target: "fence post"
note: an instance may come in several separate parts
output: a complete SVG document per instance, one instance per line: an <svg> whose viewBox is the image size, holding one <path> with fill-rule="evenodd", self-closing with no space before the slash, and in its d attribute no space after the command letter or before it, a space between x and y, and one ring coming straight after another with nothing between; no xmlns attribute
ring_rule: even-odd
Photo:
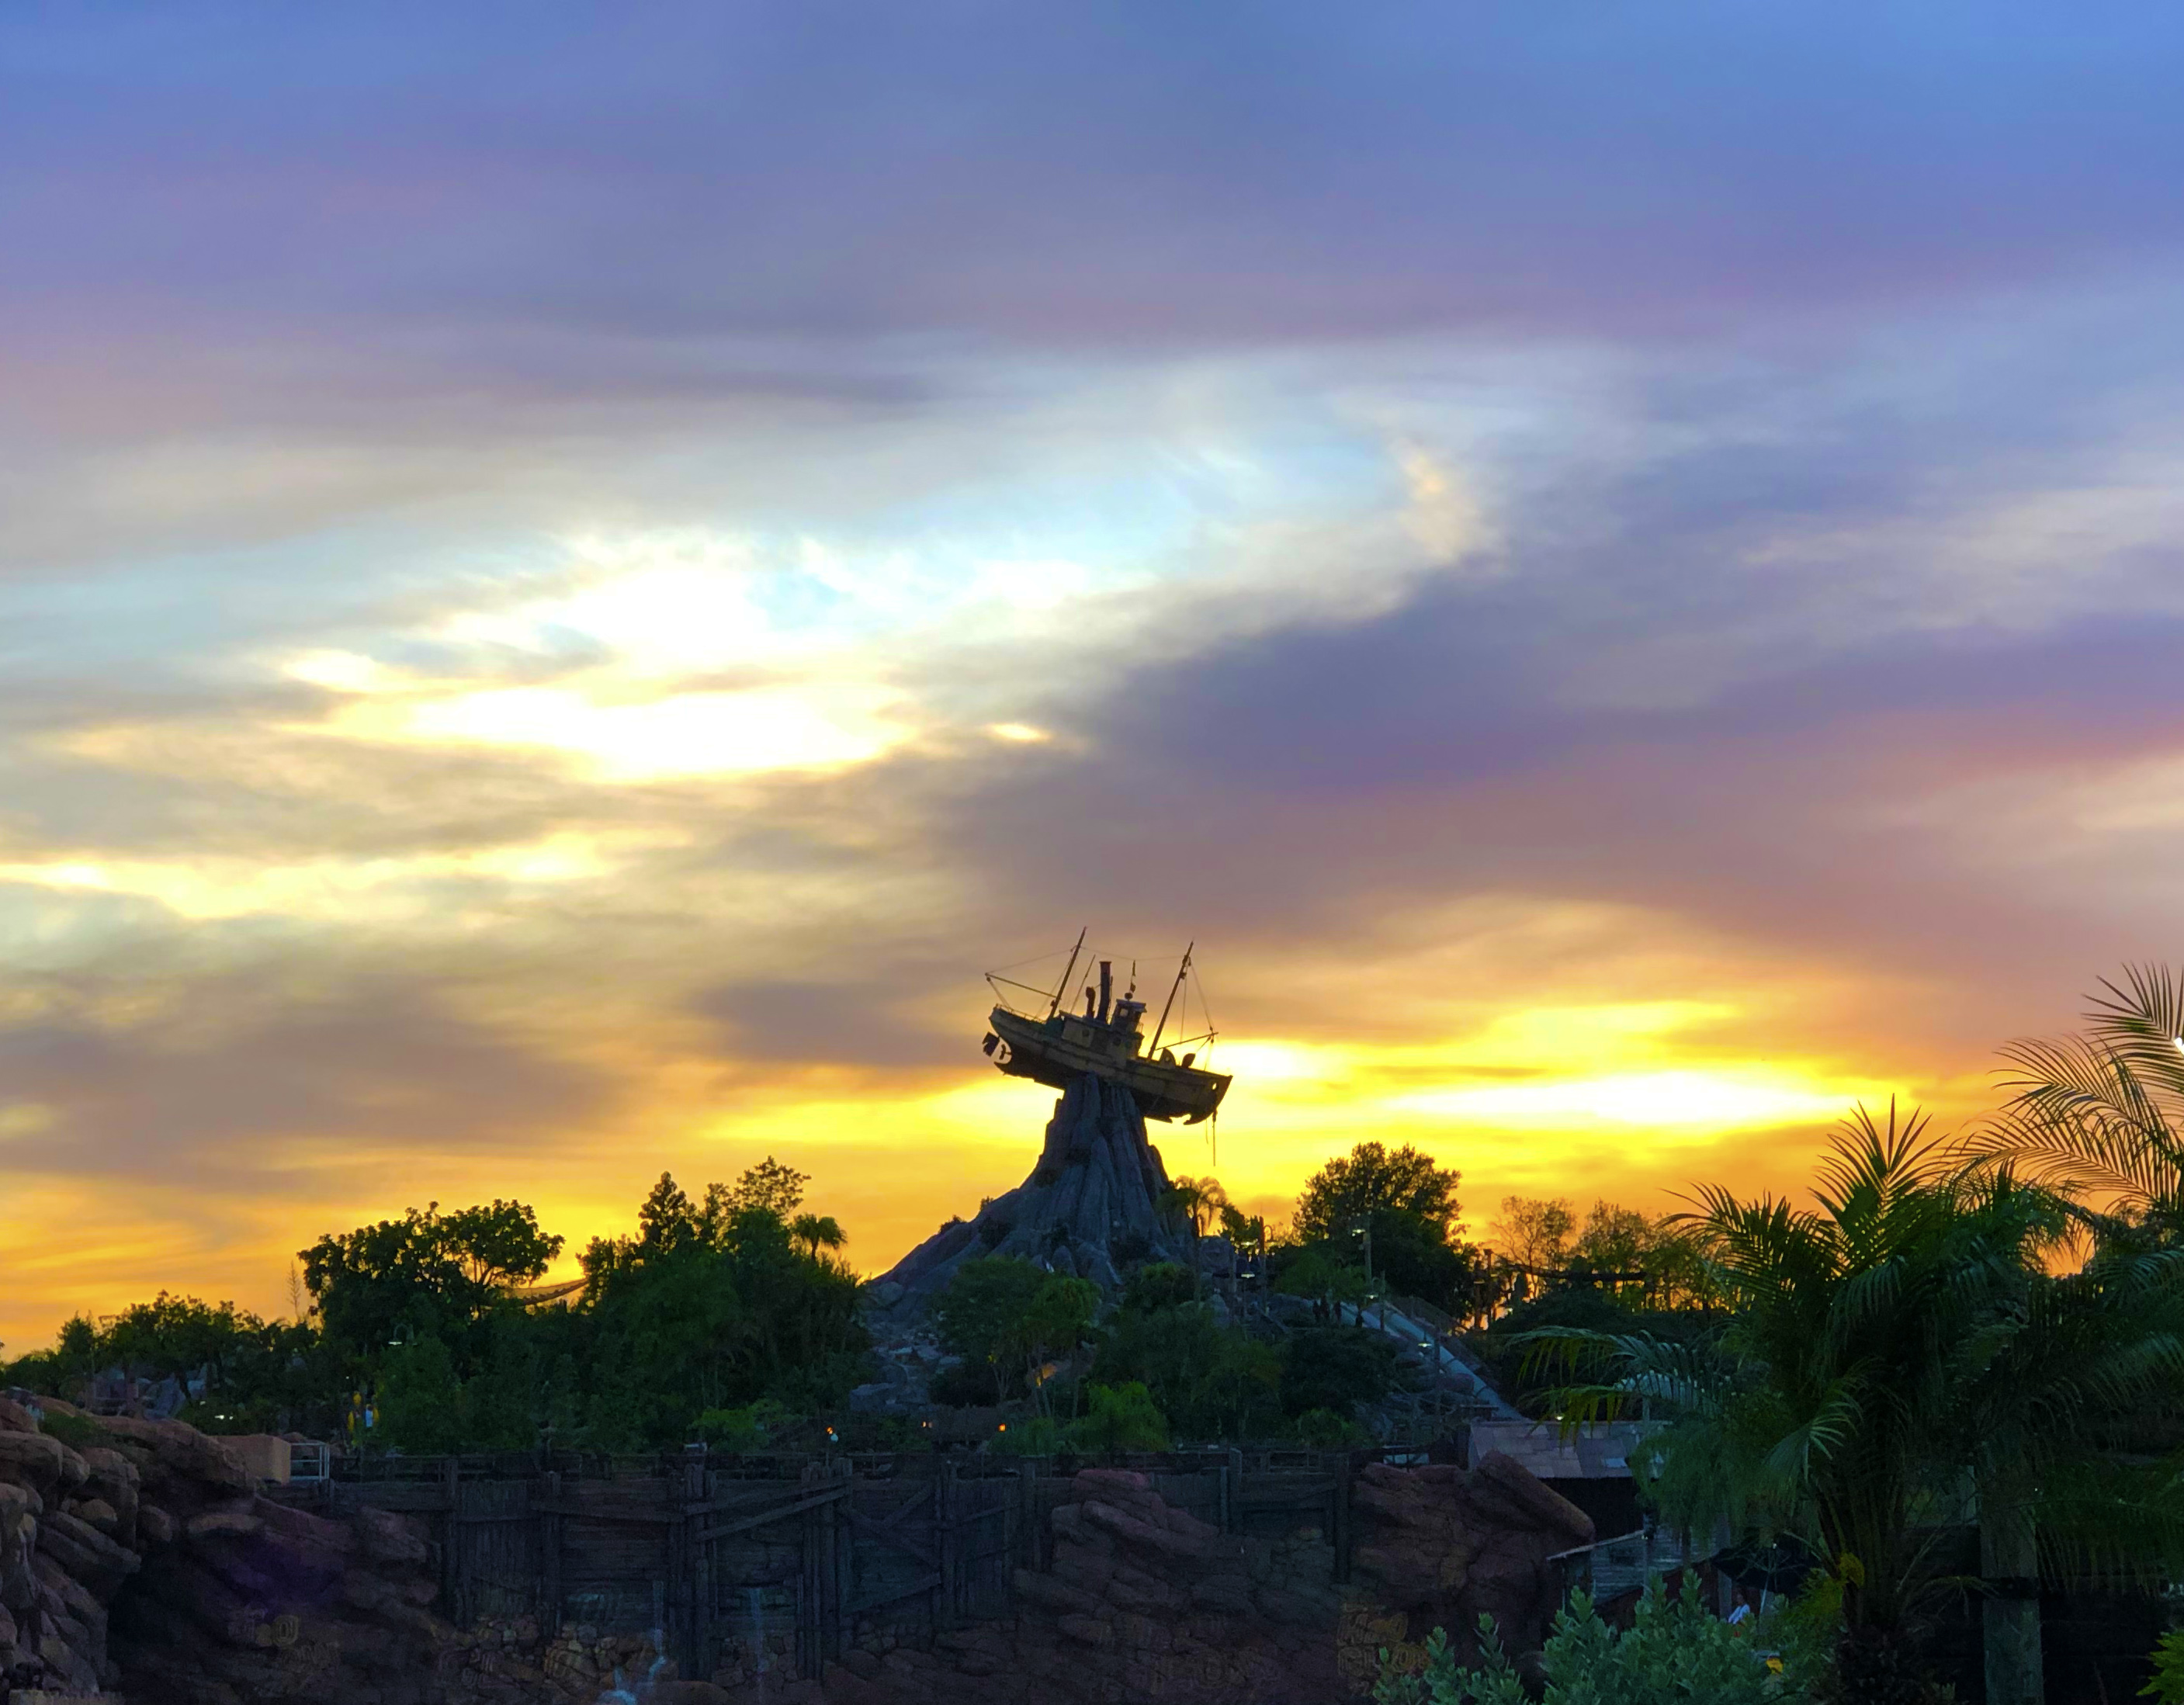
<svg viewBox="0 0 2184 1705"><path fill-rule="evenodd" d="M807 1680L819 1680L823 1667L824 1585L826 1578L823 1555L822 1507L805 1509L800 1518L800 1586L796 1602L795 1658L800 1674ZM819 1488L820 1465L806 1463L800 1475L800 1492L807 1497Z"/></svg>
<svg viewBox="0 0 2184 1705"><path fill-rule="evenodd" d="M443 1460L442 1475L447 1509L443 1534L442 1596L450 1621L460 1627L470 1619L464 1604L461 1561L461 1486L460 1458L452 1455Z"/></svg>
<svg viewBox="0 0 2184 1705"><path fill-rule="evenodd" d="M549 1636L560 1633L563 1604L561 1585L561 1477L559 1471L550 1471L544 1476L549 1508L541 1517L538 1528L544 1602L542 1607L541 1624Z"/></svg>
<svg viewBox="0 0 2184 1705"><path fill-rule="evenodd" d="M854 1535L849 1522L854 1502L855 1464L845 1454L833 1467L835 1478L841 1483L844 1496L827 1511L831 1519L834 1554L835 1630L833 1656L838 1659L852 1646L855 1637L853 1603L855 1581Z"/></svg>
<svg viewBox="0 0 2184 1705"><path fill-rule="evenodd" d="M1227 1452L1227 1463L1224 1472L1223 1509L1224 1531L1234 1535L1241 1532L1241 1495L1244 1468L1244 1455L1240 1448L1231 1447Z"/></svg>
<svg viewBox="0 0 2184 1705"><path fill-rule="evenodd" d="M937 1591L933 1620L936 1629L954 1627L956 1618L956 1596L961 1569L959 1538L956 1529L956 1468L952 1458L942 1457L934 1490L936 1550L941 1578Z"/></svg>
<svg viewBox="0 0 2184 1705"><path fill-rule="evenodd" d="M1034 1570L1039 1567L1037 1524L1037 1485L1039 1458L1025 1457L1018 1464L1018 1484L1016 1507L1011 1518L1015 1531L1011 1535L1010 1557L1012 1565Z"/></svg>
<svg viewBox="0 0 2184 1705"><path fill-rule="evenodd" d="M696 1538L705 1524L707 1470L705 1455L686 1453L683 1468L682 1513L677 1535L677 1612L681 1623L679 1661L683 1675L701 1680L710 1673L710 1654L707 1650L711 1599L705 1554L710 1548Z"/></svg>
<svg viewBox="0 0 2184 1705"><path fill-rule="evenodd" d="M1331 1495L1331 1513L1330 1536L1334 1548L1332 1580L1335 1585L1347 1584L1351 1578L1351 1462L1348 1452L1344 1452L1336 1459L1334 1481Z"/></svg>

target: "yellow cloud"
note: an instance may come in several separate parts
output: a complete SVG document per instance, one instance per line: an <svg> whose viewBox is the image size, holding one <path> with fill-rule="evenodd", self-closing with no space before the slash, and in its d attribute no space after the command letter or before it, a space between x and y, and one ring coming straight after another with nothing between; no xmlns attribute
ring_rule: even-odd
<svg viewBox="0 0 2184 1705"><path fill-rule="evenodd" d="M1773 1127L1801 1120L1829 1118L1841 1113L1848 1100L1841 1088L1819 1086L1802 1076L1770 1076L1763 1072L1673 1069L1529 1083L1473 1085L1401 1096L1388 1104L1396 1108L1468 1123L1567 1131L1587 1126L1607 1125L1645 1130L1657 1144L1681 1134L1710 1136L1727 1128Z"/></svg>
<svg viewBox="0 0 2184 1705"><path fill-rule="evenodd" d="M69 859L0 863L0 883L20 883L64 891L105 893L151 899L181 917L203 920L264 914L355 918L360 906L382 911L424 902L401 896L399 890L421 883L456 878L493 880L521 884L568 883L609 877L635 852L680 841L680 833L664 830L588 832L571 830L504 846L362 859L324 858L290 862L255 862L228 856L189 860Z"/></svg>
<svg viewBox="0 0 2184 1705"><path fill-rule="evenodd" d="M838 767L869 761L910 738L911 728L897 718L900 700L888 688L850 683L815 683L725 691L687 692L636 701L601 700L573 688L504 688L392 702L377 695L344 705L319 730L354 738L405 744L530 749L580 759L597 778L613 781Z"/></svg>

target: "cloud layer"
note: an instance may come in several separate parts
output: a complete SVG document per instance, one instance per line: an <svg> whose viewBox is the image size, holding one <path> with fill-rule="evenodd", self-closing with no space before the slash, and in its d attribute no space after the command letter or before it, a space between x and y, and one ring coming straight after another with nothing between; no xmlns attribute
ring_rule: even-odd
<svg viewBox="0 0 2184 1705"><path fill-rule="evenodd" d="M1753 1186L1795 1180L1832 1108L1896 1092L1970 1113L2000 1038L2069 1023L2081 989L2184 922L2164 870L2184 807L2184 521L2174 29L2146 17L2060 37L2033 11L1932 8L1802 21L1713 8L1493 20L1418 8L1031 20L1018 8L813 8L753 21L694 9L577 23L526 10L39 20L0 47L0 1334L19 1345L163 1284L284 1307L287 1255L324 1229L431 1198L520 1194L577 1238L615 1226L658 1170L726 1177L769 1150L809 1168L869 1268L1024 1170L1045 1104L979 1061L980 970L1094 933L1150 979L1195 938L1239 1085L1222 1123L1218 1168L1239 1198L1277 1195L1358 1135L1417 1139L1463 1170L1476 1220L1505 1190L1659 1195L1704 1171ZM1175 1170L1213 1163L1198 1130L1169 1143Z"/></svg>

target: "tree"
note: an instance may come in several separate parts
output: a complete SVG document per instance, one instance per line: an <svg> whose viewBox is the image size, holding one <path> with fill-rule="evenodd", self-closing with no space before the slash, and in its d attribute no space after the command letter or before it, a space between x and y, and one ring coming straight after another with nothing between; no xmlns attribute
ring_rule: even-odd
<svg viewBox="0 0 2184 1705"><path fill-rule="evenodd" d="M1017 1331L1017 1347L1025 1360L1027 1378L1038 1396L1041 1409L1051 1418L1048 1370L1053 1360L1071 1357L1084 1342L1100 1305L1100 1292L1089 1281L1070 1275L1049 1273L1032 1295Z"/></svg>
<svg viewBox="0 0 2184 1705"><path fill-rule="evenodd" d="M1329 1245L1317 1245L1302 1249L1286 1264L1277 1287L1284 1294L1311 1298L1322 1318L1330 1306L1339 1323L1342 1304L1350 1303L1361 1308L1368 1288L1363 1268L1338 1258Z"/></svg>
<svg viewBox="0 0 2184 1705"><path fill-rule="evenodd" d="M1005 1400L1034 1300L1048 1275L1028 1261L1006 1256L984 1256L964 1262L932 1304L932 1314L943 1346L968 1361L986 1363L993 1373L996 1402Z"/></svg>
<svg viewBox="0 0 2184 1705"><path fill-rule="evenodd" d="M747 1171L735 1186L711 1183L698 1201L664 1174L639 1211L637 1236L594 1240L582 1257L588 1280L581 1317L593 1347L593 1426L631 1442L665 1444L682 1440L705 1412L743 1407L765 1396L806 1404L831 1401L855 1384L867 1339L859 1318L856 1276L822 1250L828 1234L801 1245L780 1210L800 1201L801 1178L769 1161Z"/></svg>
<svg viewBox="0 0 2184 1705"><path fill-rule="evenodd" d="M1460 1173L1440 1167L1429 1157L1407 1144L1391 1151L1375 1140L1357 1144L1349 1156L1330 1160L1308 1180L1297 1206L1295 1231L1301 1242L1327 1241L1345 1236L1355 1223L1384 1212L1406 1215L1438 1230L1445 1242L1458 1230Z"/></svg>
<svg viewBox="0 0 2184 1705"><path fill-rule="evenodd" d="M1744 1203L1718 1186L1701 1187L1695 1221L1732 1313L1719 1335L1695 1345L1651 1334L1555 1334L1541 1346L1549 1354L1601 1359L1611 1378L1559 1393L1558 1406L1572 1425L1648 1403L1663 1423L1641 1457L1660 1464L1652 1490L1673 1519L1703 1532L1717 1520L1794 1533L1813 1548L1840 1591L1846 1625L1838 1670L1848 1699L1889 1699L1911 1614L1940 1585L1936 1538L1968 1479L1977 1487L1989 1565L1997 1574L2029 1574L2036 1525L2112 1563L2147 1566L2145 1499L2117 1496L2098 1435L2117 1407L2147 1400L2184 1371L2184 1341L2175 1329L2184 1284L2184 1251L2133 1256L2058 1278L2042 1268L2067 1223L2059 1199L1997 1170L1975 1171L1930 1136L1919 1115L1899 1123L1892 1106L1885 1127L1860 1112L1834 1139L1808 1209L1772 1197ZM2037 1698L2036 1619L2028 1649L2024 1613L1997 1600L1990 1616L1990 1697L2000 1704Z"/></svg>
<svg viewBox="0 0 2184 1705"><path fill-rule="evenodd" d="M1395 1389L1398 1379L1397 1351L1384 1334L1355 1327L1311 1329L1293 1334L1284 1346L1279 1378L1280 1404L1285 1413L1297 1417L1315 1410L1327 1410L1347 1419L1358 1405L1377 1402Z"/></svg>
<svg viewBox="0 0 2184 1705"><path fill-rule="evenodd" d="M100 1336L100 1356L135 1375L183 1377L203 1368L214 1385L220 1383L240 1346L264 1333L265 1323L228 1301L210 1306L194 1297L176 1297L163 1290L152 1302L130 1305L106 1329Z"/></svg>
<svg viewBox="0 0 2184 1705"><path fill-rule="evenodd" d="M1184 1217L1190 1229L1191 1239L1192 1271L1195 1281L1199 1271L1199 1244L1207 1224L1231 1207L1225 1192L1217 1179L1209 1177L1201 1179L1181 1174L1172 1182L1166 1194L1167 1204Z"/></svg>
<svg viewBox="0 0 2184 1705"><path fill-rule="evenodd" d="M1559 1269L1566 1264L1577 1224L1570 1203L1562 1199L1543 1200L1512 1195L1502 1199L1501 1217L1494 1223L1490 1235L1494 1248L1512 1263L1537 1272Z"/></svg>
<svg viewBox="0 0 2184 1705"><path fill-rule="evenodd" d="M326 1235L300 1254L304 1281L326 1333L344 1353L370 1364L386 1346L422 1336L444 1335L465 1367L476 1361L468 1329L503 1301L508 1287L537 1281L564 1245L562 1237L543 1233L529 1205L499 1201L443 1216L437 1203L346 1234Z"/></svg>
<svg viewBox="0 0 2184 1705"><path fill-rule="evenodd" d="M1223 1234L1228 1240L1231 1254L1231 1279L1236 1279L1239 1261L1247 1254L1263 1265L1267 1255L1268 1236L1265 1219L1261 1216L1246 1216L1232 1205L1224 1201L1218 1209Z"/></svg>
<svg viewBox="0 0 2184 1705"><path fill-rule="evenodd" d="M807 1214L798 1215L791 1223L789 1229L793 1240L808 1254L816 1257L821 1250L838 1251L846 1245L847 1237L838 1223L831 1216Z"/></svg>
<svg viewBox="0 0 2184 1705"><path fill-rule="evenodd" d="M786 1223L802 1203L805 1186L811 1182L810 1176L785 1165L769 1156L742 1173L735 1186L727 1194L726 1205L731 1213L756 1211L769 1213Z"/></svg>
<svg viewBox="0 0 2184 1705"><path fill-rule="evenodd" d="M2110 1240L2184 1240L2184 976L2163 967L2126 967L2121 984L2102 979L2104 994L2092 997L2085 1034L2056 1039L2022 1039L2003 1047L2011 1097L2000 1114L1967 1145L1971 1152L1991 1162L2005 1162L2038 1180L2091 1201L2075 1209L2082 1224Z"/></svg>
<svg viewBox="0 0 2184 1705"><path fill-rule="evenodd" d="M372 1443L407 1454L445 1454L459 1450L464 1442L461 1385L446 1346L436 1338L428 1337L395 1347L385 1358L376 1394Z"/></svg>
<svg viewBox="0 0 2184 1705"><path fill-rule="evenodd" d="M1295 1236L1304 1249L1320 1248L1329 1261L1344 1265L1362 1257L1364 1239L1353 1234L1369 1233L1373 1275L1396 1293L1420 1296L1442 1308L1454 1308L1472 1287L1474 1251L1454 1240L1461 1229L1457 1190L1460 1177L1407 1145L1392 1151L1375 1141L1358 1144L1349 1156L1328 1162L1309 1181L1297 1203Z"/></svg>
<svg viewBox="0 0 2184 1705"><path fill-rule="evenodd" d="M1177 1430L1188 1438L1235 1438L1270 1435L1274 1430L1280 1363L1275 1351L1237 1327L1221 1323L1211 1305L1198 1300L1190 1273L1173 1263L1156 1263L1133 1274L1088 1376L1095 1385L1142 1385Z"/></svg>

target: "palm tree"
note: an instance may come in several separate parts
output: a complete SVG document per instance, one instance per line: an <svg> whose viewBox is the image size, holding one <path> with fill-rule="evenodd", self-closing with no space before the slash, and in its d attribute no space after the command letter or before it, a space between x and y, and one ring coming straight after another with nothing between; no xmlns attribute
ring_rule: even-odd
<svg viewBox="0 0 2184 1705"><path fill-rule="evenodd" d="M2081 1557L2125 1551L2118 1527L2099 1525L2118 1508L2098 1448L2107 1415L2148 1396L2184 1370L2184 1341L2170 1329L2184 1282L2184 1256L2138 1255L2054 1278L2040 1266L2070 1226L2060 1198L1932 1139L1919 1114L1900 1122L1892 1105L1884 1125L1860 1110L1834 1138L1808 1208L1770 1197L1744 1203L1716 1185L1697 1191L1696 1212L1685 1215L1733 1312L1716 1339L1691 1346L1641 1334L1540 1334L1538 1352L1602 1370L1605 1379L1557 1394L1567 1425L1628 1412L1642 1400L1663 1423L1639 1455L1657 1463L1655 1491L1671 1516L1702 1532L1717 1524L1797 1535L1817 1554L1841 1594L1846 1629L1838 1665L1847 1698L1887 1698L1909 1624L1941 1585L1940 1538L1977 1497L1988 1574L2020 1581L2036 1573L2033 1535L2048 1525L2077 1541ZM2037 1600L2018 1596L1989 1602L1990 1700L2025 1705L2039 1697Z"/></svg>
<svg viewBox="0 0 2184 1705"><path fill-rule="evenodd" d="M1193 1279L1195 1289L1199 1276L1199 1242L1208 1223L1230 1205L1223 1187L1215 1178L1195 1178L1180 1174L1171 1183L1166 1194L1167 1205L1184 1217L1190 1232Z"/></svg>
<svg viewBox="0 0 2184 1705"><path fill-rule="evenodd" d="M2075 1210L2088 1229L2111 1239L2133 1233L2173 1243L2184 1231L2184 976L2163 967L2126 967L2121 986L2103 978L2103 994L2092 998L2085 1034L2052 1039L2021 1039L2001 1050L2010 1068L2003 1081L2014 1093L2003 1111L1967 1145L1988 1160L2005 1159L2030 1176L2098 1204Z"/></svg>
<svg viewBox="0 0 2184 1705"><path fill-rule="evenodd" d="M847 1240L845 1232L833 1217L806 1213L798 1215L791 1223L789 1229L792 1240L802 1247L807 1255L816 1259L820 1250L838 1251L845 1245Z"/></svg>

